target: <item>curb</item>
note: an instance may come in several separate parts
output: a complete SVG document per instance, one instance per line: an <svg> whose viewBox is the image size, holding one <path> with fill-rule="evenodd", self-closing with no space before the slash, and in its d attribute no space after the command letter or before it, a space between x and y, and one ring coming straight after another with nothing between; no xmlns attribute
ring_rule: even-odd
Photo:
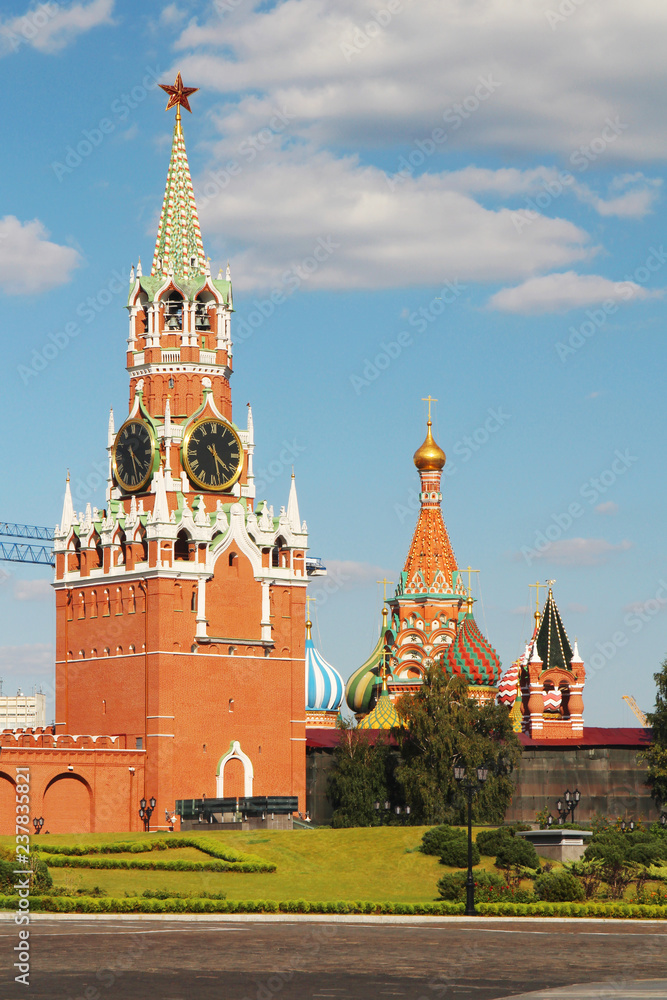
<svg viewBox="0 0 667 1000"><path fill-rule="evenodd" d="M178 914L124 913L120 914L50 913L35 913L30 915L30 924L51 921L134 921L248 923L313 923L427 925L467 924L472 927L482 924L506 924L510 922L519 922L524 926L529 923L546 924L572 924L580 927L585 924L637 925L662 927L667 937L667 921L635 918L608 918L532 917L484 916L468 917L460 915L445 916L437 915L375 915L353 914L223 914ZM14 922L14 911L0 911L0 924Z"/></svg>

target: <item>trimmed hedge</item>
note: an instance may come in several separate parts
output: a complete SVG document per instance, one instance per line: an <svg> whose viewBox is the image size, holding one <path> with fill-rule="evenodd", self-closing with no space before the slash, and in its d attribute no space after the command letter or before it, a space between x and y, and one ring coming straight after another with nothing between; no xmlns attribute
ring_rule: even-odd
<svg viewBox="0 0 667 1000"><path fill-rule="evenodd" d="M116 842L105 844L77 845L53 845L42 842L32 845L33 853L39 851L46 854L56 854L80 857L95 854L133 853L145 853L190 847L215 858L230 862L261 863L261 859L256 856L235 851L227 847L222 848L216 842L205 838L175 837L167 840L149 840L137 842Z"/></svg>
<svg viewBox="0 0 667 1000"><path fill-rule="evenodd" d="M203 871L212 872L263 873L276 871L276 865L262 862L240 863L231 863L223 861L198 862L184 859L166 860L158 860L74 857L65 855L46 858L49 868L111 869L130 869L164 871Z"/></svg>
<svg viewBox="0 0 667 1000"><path fill-rule="evenodd" d="M445 916L463 914L464 903L443 902L416 904L365 901L311 902L304 900L277 901L267 900L242 901L195 898L152 899L140 897L127 898L35 896L31 898L31 912L123 913L296 913ZM667 919L667 907L655 905L612 903L500 903L477 903L477 909L480 915L516 917L533 917L537 916L660 919ZM18 896L0 896L0 910L17 910Z"/></svg>
<svg viewBox="0 0 667 1000"><path fill-rule="evenodd" d="M290 913L432 915L453 915L463 913L464 904L442 902L419 904L356 901L312 902L304 900L279 901L267 900L241 901L204 898L189 898L159 899L139 897L126 898L45 896L41 897L31 897L31 912L120 913L124 912L165 913ZM18 902L18 896L0 896L0 909L16 910Z"/></svg>
<svg viewBox="0 0 667 1000"><path fill-rule="evenodd" d="M135 868L153 870L192 871L235 871L243 873L276 872L276 865L262 860L256 856L221 847L215 842L203 838L180 837L172 839L138 842L83 845L53 845L41 843L33 846L33 852L39 850L50 867L109 868ZM153 861L104 858L90 858L89 855L127 853L141 854L183 847L190 847L221 861L207 863L182 859Z"/></svg>

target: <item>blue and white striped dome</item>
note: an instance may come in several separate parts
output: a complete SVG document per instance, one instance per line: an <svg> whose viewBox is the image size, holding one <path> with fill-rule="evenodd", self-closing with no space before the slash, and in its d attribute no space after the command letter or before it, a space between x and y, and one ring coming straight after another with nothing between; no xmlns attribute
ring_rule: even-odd
<svg viewBox="0 0 667 1000"><path fill-rule="evenodd" d="M315 647L311 635L311 623L307 621L306 626L305 661L306 675L306 710L313 711L338 711L342 700L344 691L344 685L341 675L326 661Z"/></svg>

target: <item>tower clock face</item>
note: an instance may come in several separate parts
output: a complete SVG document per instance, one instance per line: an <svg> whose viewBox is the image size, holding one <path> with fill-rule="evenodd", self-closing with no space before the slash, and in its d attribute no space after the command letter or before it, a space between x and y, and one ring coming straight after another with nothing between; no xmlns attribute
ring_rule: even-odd
<svg viewBox="0 0 667 1000"><path fill-rule="evenodd" d="M183 445L183 464L190 480L199 488L211 491L222 491L230 488L240 476L243 463L243 448L239 437L230 425L219 419L208 418L199 421L186 432Z"/></svg>
<svg viewBox="0 0 667 1000"><path fill-rule="evenodd" d="M155 453L155 439L148 425L139 419L130 419L122 426L117 434L113 449L113 472L118 485L125 491L136 492L142 489L150 480L153 469Z"/></svg>

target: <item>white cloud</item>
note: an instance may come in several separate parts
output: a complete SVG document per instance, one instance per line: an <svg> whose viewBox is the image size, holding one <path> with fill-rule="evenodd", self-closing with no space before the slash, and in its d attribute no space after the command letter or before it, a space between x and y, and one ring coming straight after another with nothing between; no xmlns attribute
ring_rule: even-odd
<svg viewBox="0 0 667 1000"><path fill-rule="evenodd" d="M448 131L443 148L547 151L559 154L576 173L612 159L661 158L667 151L667 135L662 127L662 106L656 97L667 85L667 72L662 43L667 25L667 6L657 0L639 0L631 6L623 0L590 0L557 30L551 30L543 10L522 0L493 0L475 5L466 0L406 0L382 29L365 0L284 0L269 6L247 0L224 18L212 10L209 19L191 21L180 36L178 68L196 84L231 95L252 91L252 97L242 96L236 113L238 129L251 130L253 122L285 103L300 119L300 133L318 142L344 146L412 144L417 137L424 142L436 126ZM480 100L474 96L484 79L492 81L490 95Z"/></svg>
<svg viewBox="0 0 667 1000"><path fill-rule="evenodd" d="M576 192L581 199L591 204L600 215L634 219L642 219L653 210L654 202L658 199L662 182L660 178L647 178L640 172L633 174L625 174L613 179L609 187L610 198L604 199L584 185L577 185Z"/></svg>
<svg viewBox="0 0 667 1000"><path fill-rule="evenodd" d="M54 674L55 654L54 647L50 644L40 643L15 646L0 646L0 676L6 681L11 678L20 682L22 677L36 675L51 680Z"/></svg>
<svg viewBox="0 0 667 1000"><path fill-rule="evenodd" d="M58 53L79 36L94 28L104 24L113 24L112 15L115 0L92 0L88 3L78 3L65 5L54 0L48 0L28 9L25 14L0 22L0 55L5 55L18 50L23 45L28 45L44 53Z"/></svg>
<svg viewBox="0 0 667 1000"><path fill-rule="evenodd" d="M36 579L34 580L25 580L17 581L14 588L14 596L16 600L23 601L38 601L51 600L53 597L53 591L50 581L46 579Z"/></svg>
<svg viewBox="0 0 667 1000"><path fill-rule="evenodd" d="M615 515L619 509L618 504L612 501L607 501L597 505L594 509L596 513L603 515Z"/></svg>
<svg viewBox="0 0 667 1000"><path fill-rule="evenodd" d="M180 24L186 16L186 12L175 3L171 3L164 7L160 14L160 24L170 27Z"/></svg>
<svg viewBox="0 0 667 1000"><path fill-rule="evenodd" d="M582 614L587 613L589 609L587 605L574 602L570 602L566 608L567 612L578 614Z"/></svg>
<svg viewBox="0 0 667 1000"><path fill-rule="evenodd" d="M509 612L514 615L519 615L523 616L531 612L530 606L517 606Z"/></svg>
<svg viewBox="0 0 667 1000"><path fill-rule="evenodd" d="M626 551L632 547L632 543L626 540L615 545L604 539L572 538L574 539L564 539L551 543L542 551L535 554L533 558L538 558L550 563L563 566L596 566L605 563L610 555L615 552Z"/></svg>
<svg viewBox="0 0 667 1000"><path fill-rule="evenodd" d="M0 220L0 288L7 294L23 294L34 291L37 283L41 292L47 291L70 280L71 273L79 262L79 255L75 249L50 242L47 238L49 234L42 223L37 219L23 223L14 216L6 216Z"/></svg>
<svg viewBox="0 0 667 1000"><path fill-rule="evenodd" d="M561 312L596 304L609 300L616 302L645 299L662 295L663 291L651 291L631 281L616 282L598 275L580 275L573 271L568 271L530 278L519 286L502 289L490 298L489 307L506 312L528 315L551 312Z"/></svg>
<svg viewBox="0 0 667 1000"><path fill-rule="evenodd" d="M209 171L196 179L197 197L204 231L222 234L220 253L232 250L234 272L242 274L245 285L261 289L284 284L284 273L311 255L319 239L331 238L338 245L307 279L307 288L382 288L413 284L436 284L447 279L461 282L521 278L587 258L594 252L584 231L566 219L538 217L521 233L514 223L514 213L507 208L490 209L463 191L452 189L458 181L463 188L466 183L455 175L407 177L392 190L382 169L363 165L353 156L338 158L331 153L300 148L266 150L229 178L223 169ZM214 162L223 164L228 150L215 151ZM492 184L492 171L484 183Z"/></svg>

